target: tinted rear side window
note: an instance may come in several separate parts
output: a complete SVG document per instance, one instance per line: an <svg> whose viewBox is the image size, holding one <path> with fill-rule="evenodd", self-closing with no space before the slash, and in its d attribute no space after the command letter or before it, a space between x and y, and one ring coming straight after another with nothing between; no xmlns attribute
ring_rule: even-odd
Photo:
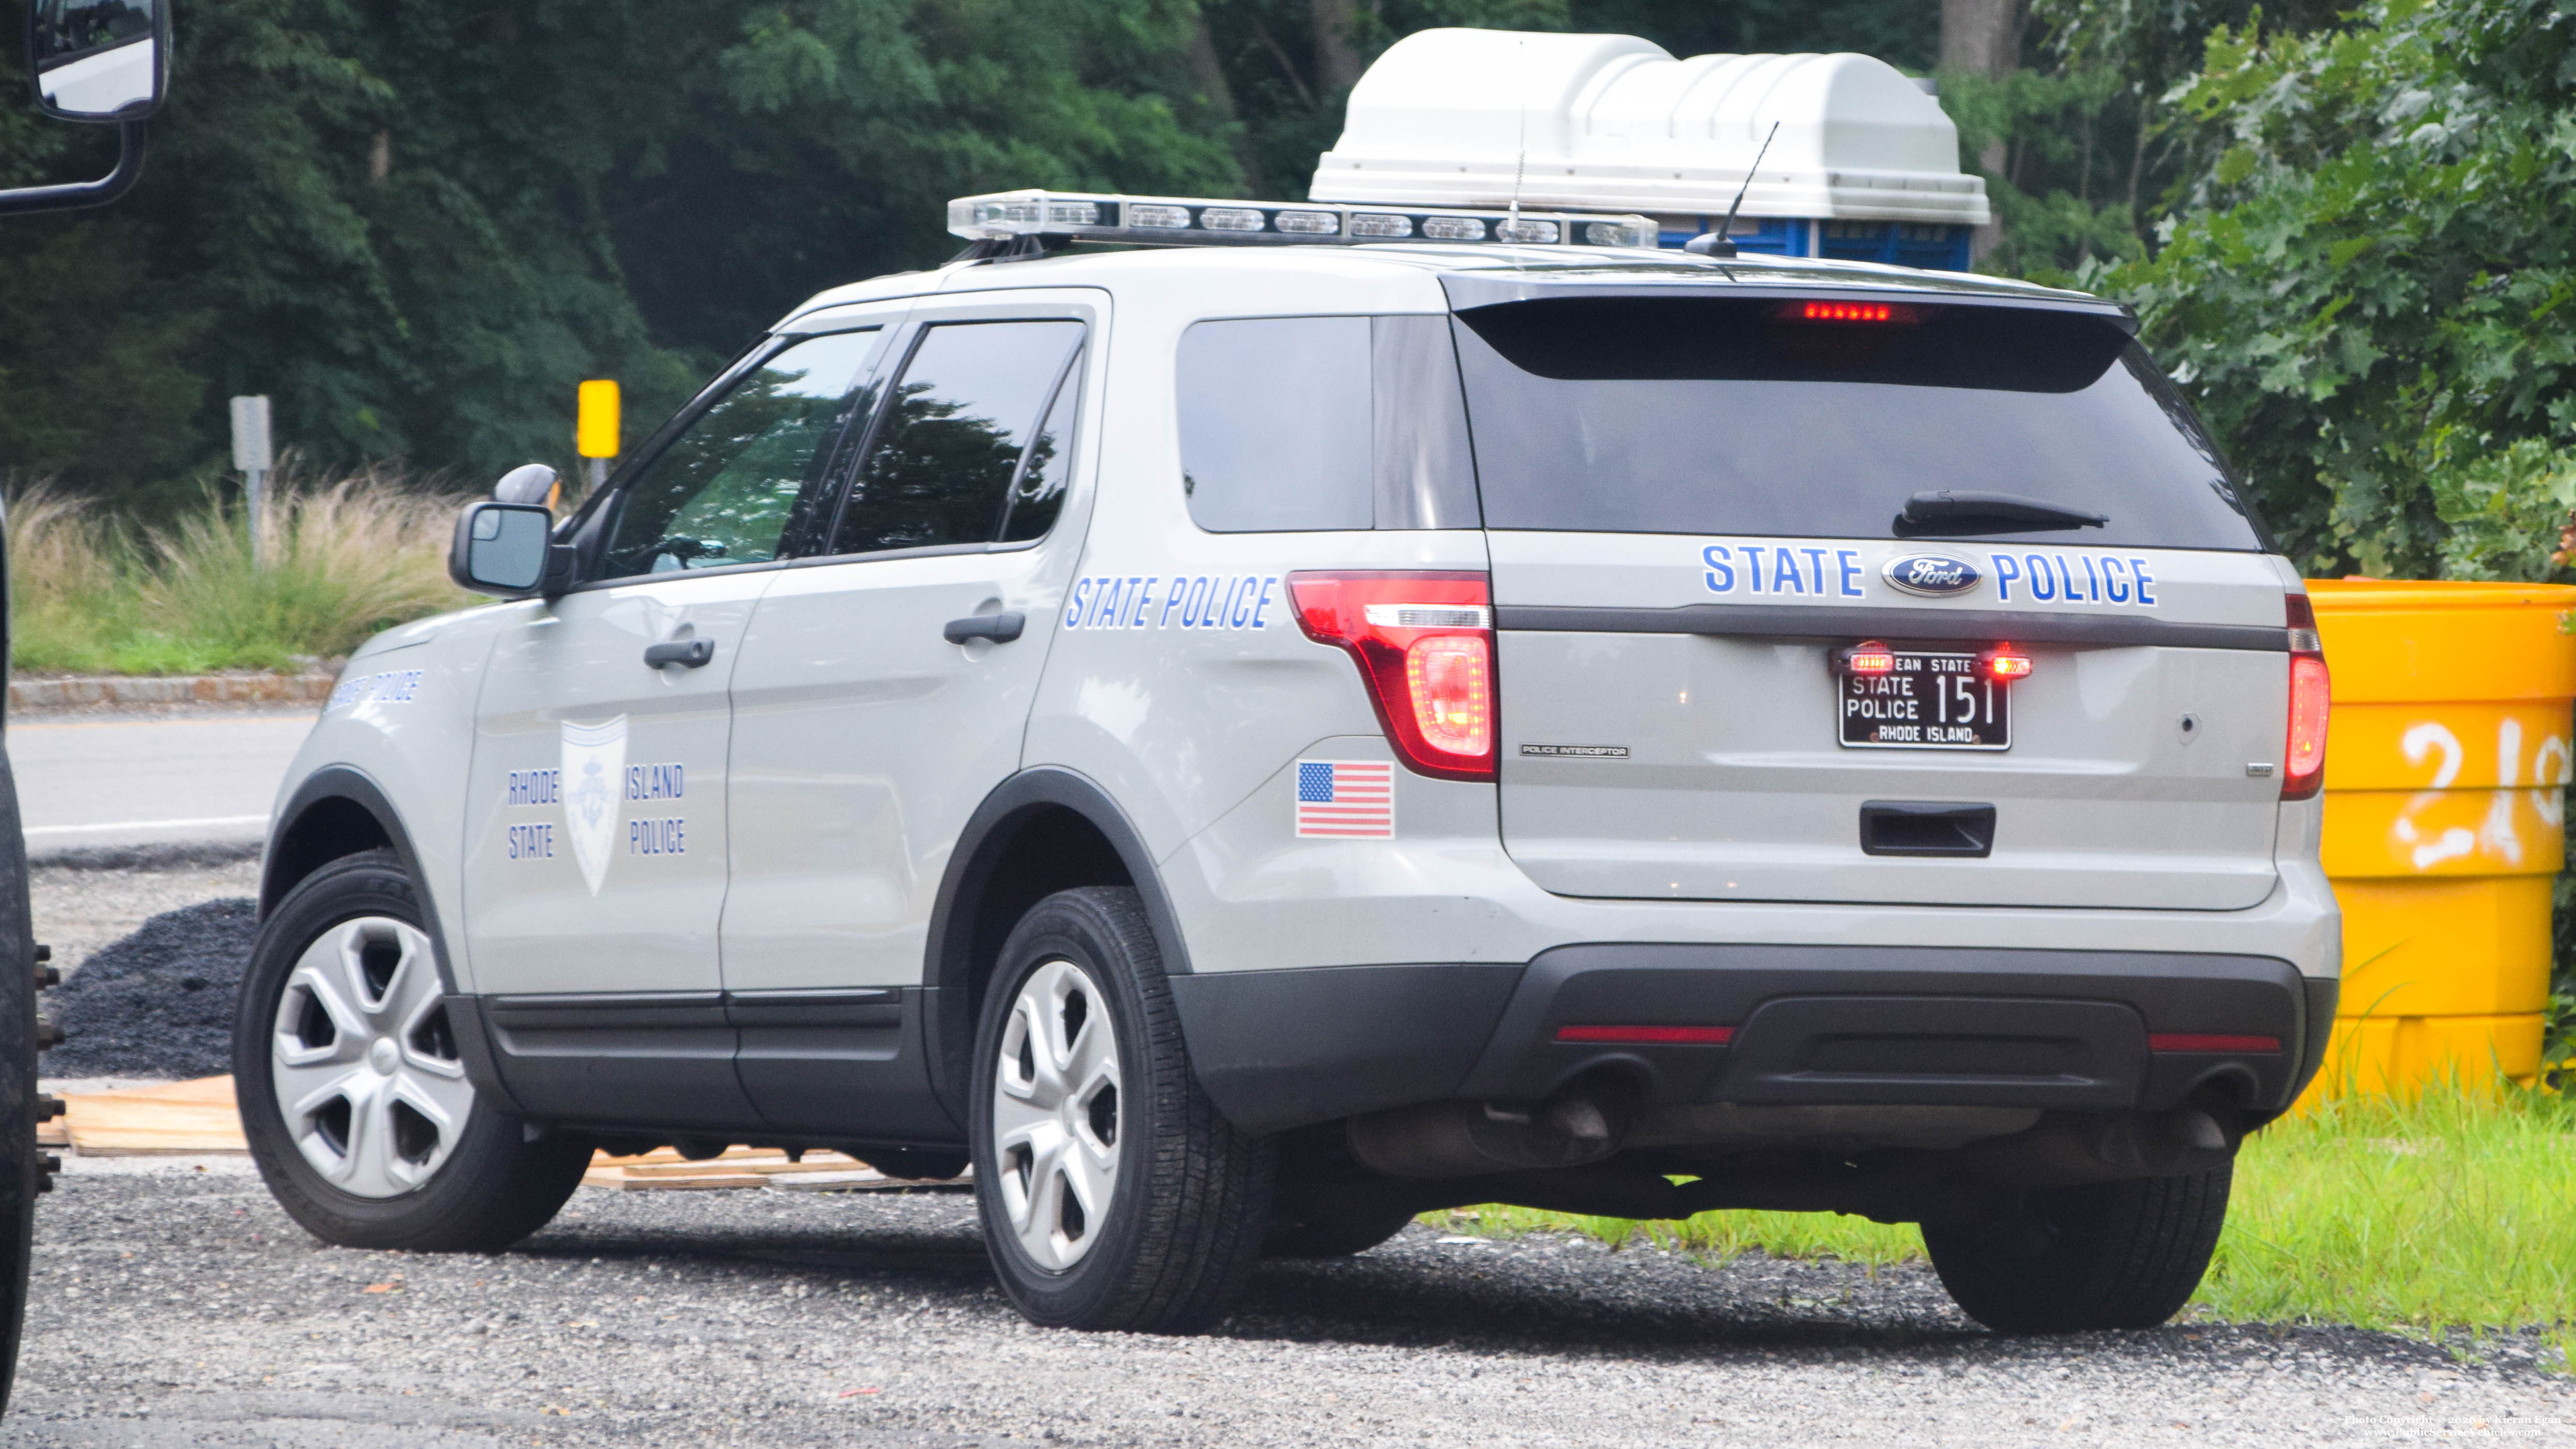
<svg viewBox="0 0 2576 1449"><path fill-rule="evenodd" d="M1458 313L1458 343L1488 527L1538 530L1841 537L1889 537L1910 494L1934 489L2004 493L2108 516L2108 525L1933 535L2253 551L2264 544L2213 442L2171 385L2125 332L2101 317L2005 308L1931 305L1891 308L1888 320L1806 321L1803 303L1744 299L1596 298L1513 302Z"/></svg>
<svg viewBox="0 0 2576 1449"><path fill-rule="evenodd" d="M1178 354L1178 416L1185 491L1193 521L1215 533L1476 527L1474 480L1454 350L1444 319L1433 315L1212 320L1185 331Z"/></svg>

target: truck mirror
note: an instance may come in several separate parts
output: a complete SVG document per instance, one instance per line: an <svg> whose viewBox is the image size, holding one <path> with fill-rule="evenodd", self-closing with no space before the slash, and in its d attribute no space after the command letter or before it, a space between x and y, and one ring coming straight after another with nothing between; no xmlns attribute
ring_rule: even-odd
<svg viewBox="0 0 2576 1449"><path fill-rule="evenodd" d="M32 0L28 7L28 54L36 104L47 115L64 120L104 123L143 121L157 110L165 94L170 34L168 0Z"/></svg>
<svg viewBox="0 0 2576 1449"><path fill-rule="evenodd" d="M544 581L553 520L549 511L541 505L479 501L464 508L452 541L449 568L451 578L460 586L478 592L514 598L536 591Z"/></svg>

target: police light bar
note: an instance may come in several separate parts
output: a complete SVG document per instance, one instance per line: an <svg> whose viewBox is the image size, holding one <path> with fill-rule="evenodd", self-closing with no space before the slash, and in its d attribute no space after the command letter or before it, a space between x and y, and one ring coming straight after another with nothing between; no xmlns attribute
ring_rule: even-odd
<svg viewBox="0 0 2576 1449"><path fill-rule="evenodd" d="M1657 225L1645 216L1409 208L1371 205L1295 204L1089 194L1032 189L955 199L948 206L948 230L973 242L1041 235L1146 244L1354 244L1388 242L1503 243L1550 246L1651 248L1657 244Z"/></svg>

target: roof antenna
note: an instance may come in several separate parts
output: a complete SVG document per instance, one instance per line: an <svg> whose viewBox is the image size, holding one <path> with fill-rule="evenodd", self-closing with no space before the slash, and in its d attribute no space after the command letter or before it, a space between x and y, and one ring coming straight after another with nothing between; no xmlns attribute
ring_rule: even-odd
<svg viewBox="0 0 2576 1449"><path fill-rule="evenodd" d="M1516 40L1516 57L1522 83L1516 90L1516 113L1518 121L1518 141L1514 183L1509 204L1509 219L1506 225L1506 240L1517 243L1523 238L1520 216L1522 190L1525 175L1527 144L1527 85L1526 36Z"/></svg>
<svg viewBox="0 0 2576 1449"><path fill-rule="evenodd" d="M1689 253L1720 258L1733 258L1739 253L1731 234L1732 225L1758 168L1781 123L1776 121L1761 146L1720 227L1713 232L1692 239L1684 244L1684 250Z"/></svg>

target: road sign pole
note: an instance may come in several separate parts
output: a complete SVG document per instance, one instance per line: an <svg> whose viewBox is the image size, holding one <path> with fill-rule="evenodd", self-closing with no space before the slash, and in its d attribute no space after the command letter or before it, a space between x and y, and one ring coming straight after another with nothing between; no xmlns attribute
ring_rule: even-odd
<svg viewBox="0 0 2576 1449"><path fill-rule="evenodd" d="M266 567L264 535L266 478L274 467L270 401L266 395L234 396L230 401L233 461L245 479L245 505L249 530L251 560L254 570Z"/></svg>

